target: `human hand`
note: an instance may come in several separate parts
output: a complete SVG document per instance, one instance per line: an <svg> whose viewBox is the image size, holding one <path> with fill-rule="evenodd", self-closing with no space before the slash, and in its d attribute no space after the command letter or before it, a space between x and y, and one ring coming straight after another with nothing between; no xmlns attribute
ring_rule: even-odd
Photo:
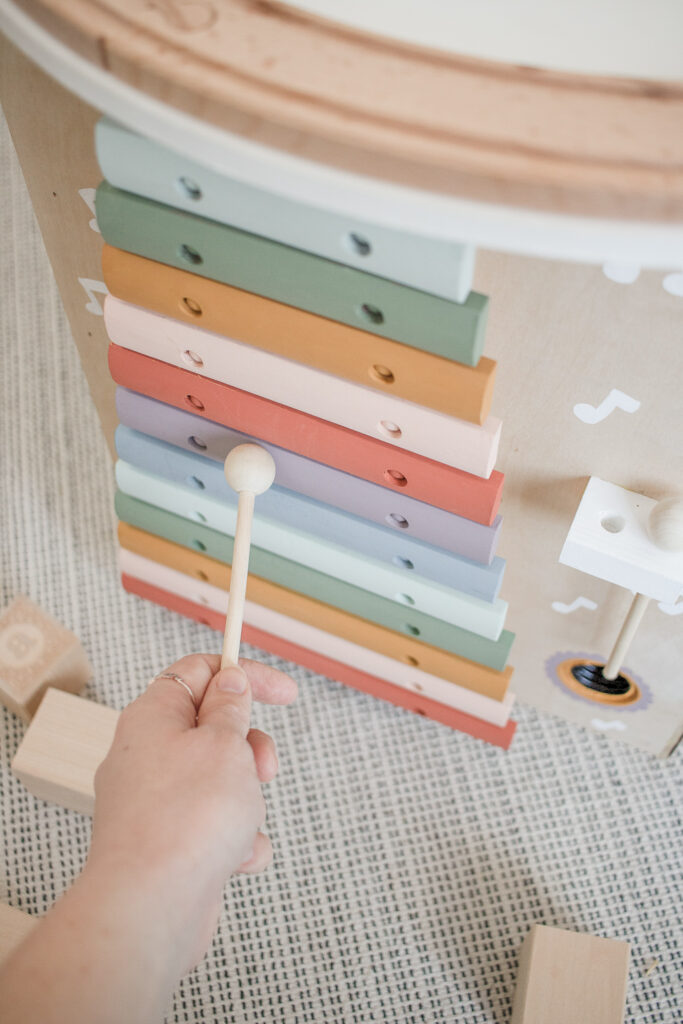
<svg viewBox="0 0 683 1024"><path fill-rule="evenodd" d="M122 712L111 749L96 774L93 838L86 873L141 895L141 905L156 906L168 917L166 934L176 937L179 972L185 971L203 955L213 933L222 902L222 889L233 872L258 872L267 866L273 856L270 841L260 830L266 816L261 784L273 780L278 768L274 743L268 734L249 728L252 698L271 704L289 705L296 697L296 683L283 673L260 663L242 660L241 667L219 671L220 657L213 655L189 655L166 670L180 676L194 693L194 706L188 692L173 679L157 677L145 692Z"/></svg>

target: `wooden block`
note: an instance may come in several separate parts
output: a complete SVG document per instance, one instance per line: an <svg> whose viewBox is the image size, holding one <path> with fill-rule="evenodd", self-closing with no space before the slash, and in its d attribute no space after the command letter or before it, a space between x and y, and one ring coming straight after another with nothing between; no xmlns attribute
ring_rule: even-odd
<svg viewBox="0 0 683 1024"><path fill-rule="evenodd" d="M401 567L408 578L418 575L492 602L498 596L506 562L497 556L489 566L406 536L406 532L379 525L275 485L259 497L259 513L282 524L291 526L389 565ZM237 507L237 495L227 483L222 464L119 425L115 437L117 453L125 462L189 489L194 494L214 499L233 508Z"/></svg>
<svg viewBox="0 0 683 1024"><path fill-rule="evenodd" d="M0 967L4 960L8 958L33 929L38 922L38 919L6 904L0 903Z"/></svg>
<svg viewBox="0 0 683 1024"><path fill-rule="evenodd" d="M269 450L276 462L278 484L286 489L391 529L393 533L418 539L481 563L490 564L496 550L502 519L497 515L488 523L489 508L485 508L486 521L477 521L405 495L399 482L388 476L387 485L381 486L220 424L197 416L143 394L121 387L117 389L116 404L121 423L134 430L215 462L222 468L227 454L238 444L256 440Z"/></svg>
<svg viewBox="0 0 683 1024"><path fill-rule="evenodd" d="M488 309L488 297L471 291L463 303L456 303L322 258L225 225L190 214L117 189L104 182L98 188L96 198L97 219L104 239L110 245L162 263L180 268L307 311L474 367L482 354Z"/></svg>
<svg viewBox="0 0 683 1024"><path fill-rule="evenodd" d="M370 621L254 575L249 575L247 591L248 600L333 634L439 677L497 700L502 700L507 693L513 669L508 667L502 670L494 670L418 640L411 636L393 631ZM203 554L122 522L118 529L119 542L123 548L176 570L196 580L206 582L224 590L230 590L230 567Z"/></svg>
<svg viewBox="0 0 683 1024"><path fill-rule="evenodd" d="M36 798L51 801L84 814L91 814L94 803L94 773L107 752L112 742L118 716L115 709L54 689L48 689L18 748L12 763L12 771Z"/></svg>
<svg viewBox="0 0 683 1024"><path fill-rule="evenodd" d="M102 173L109 183L118 188L282 243L457 302L465 301L471 287L474 259L473 246L424 236L349 217L335 211L333 195L325 208L285 198L281 195L215 172L184 154L165 147L105 117L98 122L95 131L96 152Z"/></svg>
<svg viewBox="0 0 683 1024"><path fill-rule="evenodd" d="M595 477L590 477L560 555L561 563L666 604L674 604L683 592L683 553L664 549L653 543L648 532L648 518L657 501Z"/></svg>
<svg viewBox="0 0 683 1024"><path fill-rule="evenodd" d="M260 548L251 548L250 560L252 572L277 584L372 621L389 629L417 637L422 641L498 670L504 668L515 635L504 629L497 640L492 640L399 604ZM232 538L154 506L129 497L117 490L115 504L118 517L132 525L227 563L231 563L233 543Z"/></svg>
<svg viewBox="0 0 683 1024"><path fill-rule="evenodd" d="M491 510L499 501L503 477L495 471L486 479L456 469L317 418L112 344L109 350L109 364L112 375L117 383L251 436L382 486L392 486L406 495L477 521L489 523Z"/></svg>
<svg viewBox="0 0 683 1024"><path fill-rule="evenodd" d="M0 616L0 701L26 722L30 720L47 688L52 687L75 693L80 691L92 676L93 671L77 637L26 597L20 596Z"/></svg>
<svg viewBox="0 0 683 1024"><path fill-rule="evenodd" d="M497 640L504 626L508 604L499 598L492 602L473 597L446 584L438 584L396 565L386 565L374 558L358 554L339 544L313 536L304 529L291 526L262 515L259 495L251 529L251 549L269 552L397 603L418 611L490 639ZM197 490L181 486L119 460L116 465L116 482L124 494L192 522L200 522L209 529L234 539L237 519L237 508L206 496Z"/></svg>
<svg viewBox="0 0 683 1024"><path fill-rule="evenodd" d="M623 1024L630 948L627 942L588 935L536 924L527 935L522 946L511 1024Z"/></svg>
<svg viewBox="0 0 683 1024"><path fill-rule="evenodd" d="M477 423L483 422L490 411L497 363L483 356L472 367L306 312L186 271L162 265L105 244L103 252L103 276L111 294L136 305L306 364L388 394Z"/></svg>
<svg viewBox="0 0 683 1024"><path fill-rule="evenodd" d="M244 641L317 673L433 720L507 750L516 730L516 723L512 719L502 728L407 690L331 659L320 653L304 648L244 623L242 635ZM122 581L125 589L129 592L193 619L220 632L224 629L225 616L126 575Z"/></svg>
<svg viewBox="0 0 683 1024"><path fill-rule="evenodd" d="M105 321L110 339L120 346L191 372L202 378L208 378L344 427L363 435L382 440L396 447L485 478L490 476L496 461L502 425L500 420L490 415L481 426L386 394L381 396L369 388L211 332L164 317L108 295L105 302Z"/></svg>
<svg viewBox="0 0 683 1024"><path fill-rule="evenodd" d="M247 600L244 609L244 622L313 651L317 651L347 665L372 674L402 688L419 692L434 700L500 726L507 724L515 697L508 691L502 700L496 700L437 677L283 614ZM123 576L130 576L182 598L225 615L228 604L228 591L191 577L176 570L122 548L119 553L119 567Z"/></svg>

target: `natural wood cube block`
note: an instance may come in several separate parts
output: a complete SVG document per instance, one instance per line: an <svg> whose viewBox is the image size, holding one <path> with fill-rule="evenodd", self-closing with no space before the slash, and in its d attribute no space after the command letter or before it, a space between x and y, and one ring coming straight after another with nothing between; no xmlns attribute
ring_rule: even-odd
<svg viewBox="0 0 683 1024"><path fill-rule="evenodd" d="M52 687L74 693L79 692L93 675L93 671L77 637L25 596L16 598L0 616L0 701L25 721L30 721L46 689Z"/></svg>
<svg viewBox="0 0 683 1024"><path fill-rule="evenodd" d="M34 796L86 814L92 813L94 802L94 778L96 770L111 746L119 714L115 709L54 689L48 689L12 761L12 771Z"/></svg>
<svg viewBox="0 0 683 1024"><path fill-rule="evenodd" d="M627 942L535 924L526 937L522 946L511 1024L623 1024L630 948Z"/></svg>
<svg viewBox="0 0 683 1024"><path fill-rule="evenodd" d="M6 904L0 904L0 964L10 955L36 925L38 919Z"/></svg>

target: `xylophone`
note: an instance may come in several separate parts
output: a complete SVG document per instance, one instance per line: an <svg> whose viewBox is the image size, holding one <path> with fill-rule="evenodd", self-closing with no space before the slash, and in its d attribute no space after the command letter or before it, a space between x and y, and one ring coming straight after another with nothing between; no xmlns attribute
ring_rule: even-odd
<svg viewBox="0 0 683 1024"><path fill-rule="evenodd" d="M237 519L236 495L227 484L220 463L245 442L258 442L272 455L276 485L256 500L243 639L331 677L506 748L514 733L508 659L514 635L504 628L508 605L499 595L505 564L496 554L503 475L494 470L502 423L490 413L496 364L483 355L489 298L470 290L475 256L470 245L434 241L369 223L341 224L335 213L218 175L103 117L95 130L97 156L105 179L96 192L96 215L103 238L104 320L110 341L109 366L118 388L117 497L122 583L127 590L219 629L224 625Z"/></svg>

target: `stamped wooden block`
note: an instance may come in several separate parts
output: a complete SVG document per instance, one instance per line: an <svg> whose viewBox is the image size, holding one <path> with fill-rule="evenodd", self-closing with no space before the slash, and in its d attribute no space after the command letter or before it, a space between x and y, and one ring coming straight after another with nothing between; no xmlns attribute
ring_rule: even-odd
<svg viewBox="0 0 683 1024"><path fill-rule="evenodd" d="M507 723L515 696L508 690L501 700L496 700L443 679L317 628L247 599L244 606L244 622L313 651L317 651L357 669L373 674L405 689L413 690L439 702L501 726ZM121 548L119 554L119 567L123 576L130 576L225 615L228 604L228 591L201 580L197 580L163 564Z"/></svg>
<svg viewBox="0 0 683 1024"><path fill-rule="evenodd" d="M0 701L25 721L30 720L47 688L54 687L74 693L79 692L93 675L93 671L77 637L26 597L20 595L0 615Z"/></svg>
<svg viewBox="0 0 683 1024"><path fill-rule="evenodd" d="M457 302L465 301L471 287L474 263L474 247L457 242L432 238L344 215L335 209L333 196L326 207L310 205L216 172L192 159L190 155L169 149L104 117L98 122L95 132L97 158L104 177L115 187L282 243Z"/></svg>
<svg viewBox="0 0 683 1024"><path fill-rule="evenodd" d="M314 592L307 593L297 585L302 581L293 575L281 583L254 573L252 564L247 591L248 599L337 635L438 676L498 699L506 690L512 670L504 665L515 635L505 630L496 644L465 632L477 645L469 653L478 655L476 659L430 642L420 633L406 627L417 628L408 615L394 628L366 615L365 600L374 596L339 582L339 592L332 581L333 596L344 591L351 609L329 602ZM231 569L226 563L159 531L152 531L151 521L147 528L123 520L119 522L118 533L121 546L169 566L192 577L229 590ZM143 504L119 495L120 499L143 508ZM314 584L319 573L303 581ZM355 606L351 603L354 596L359 598Z"/></svg>
<svg viewBox="0 0 683 1024"><path fill-rule="evenodd" d="M488 520L492 510L488 504L481 510L487 521L476 520L405 495L401 480L388 473L385 487L297 454L279 446L257 439L276 460L278 484L288 490L389 528L402 536L415 538L481 563L490 564L497 547L502 519L497 515ZM229 452L237 445L256 440L253 436L200 417L135 391L120 386L116 391L116 406L121 424L143 434L218 463L221 468Z"/></svg>
<svg viewBox="0 0 683 1024"><path fill-rule="evenodd" d="M12 763L13 772L32 794L39 799L51 801L84 814L91 814L94 804L94 776L96 770L108 751L112 741L119 713L115 709L54 689L48 689L18 748Z"/></svg>
<svg viewBox="0 0 683 1024"><path fill-rule="evenodd" d="M387 628L418 637L421 641L500 670L505 665L515 635L504 629L496 640L490 639L420 612L413 608L394 602L266 550L251 547L250 564L253 573L280 585L375 622ZM119 519L150 533L155 534L229 564L232 558L233 540L228 536L116 491L115 506Z"/></svg>
<svg viewBox="0 0 683 1024"><path fill-rule="evenodd" d="M106 243L161 263L177 267L400 342L474 367L483 352L489 298L471 291L463 303L456 303L322 258L282 244L118 190L103 181L96 192L97 221Z"/></svg>
<svg viewBox="0 0 683 1024"><path fill-rule="evenodd" d="M485 478L489 477L497 458L502 422L491 415L480 425L439 412L387 394L381 395L369 388L214 333L164 317L108 295L105 301L105 322L110 339L117 345L225 384L391 444L399 448Z"/></svg>
<svg viewBox="0 0 683 1024"><path fill-rule="evenodd" d="M130 303L286 357L371 388L476 423L482 423L490 412L496 368L496 362L483 356L471 367L257 295L105 245L102 260L104 279L111 294Z"/></svg>
<svg viewBox="0 0 683 1024"><path fill-rule="evenodd" d="M8 905L0 903L0 964L9 957L33 929L38 922L37 918Z"/></svg>
<svg viewBox="0 0 683 1024"><path fill-rule="evenodd" d="M372 522L275 485L259 497L259 513L281 524L290 526L402 570L404 577L421 576L488 601L493 601L499 594L506 562L496 556L489 566L417 540L402 531ZM120 458L131 465L189 489L193 493L236 508L237 496L227 483L222 464L119 425L115 438L117 452Z"/></svg>
<svg viewBox="0 0 683 1024"><path fill-rule="evenodd" d="M507 603L499 598L492 602L480 599L447 585L428 580L398 565L386 565L374 558L358 554L334 542L313 536L305 530L262 515L259 495L251 529L251 543L257 549L280 556L414 610L494 640L499 639L507 613ZM183 487L119 460L116 465L116 482L124 494L194 523L199 522L212 531L235 538L238 508L205 496L194 489Z"/></svg>
<svg viewBox="0 0 683 1024"><path fill-rule="evenodd" d="M526 937L522 946L511 1024L623 1024L624 1017L630 946L624 941L598 937L535 924Z"/></svg>
<svg viewBox="0 0 683 1024"><path fill-rule="evenodd" d="M435 721L504 749L508 749L516 732L516 722L511 719L502 728L416 693L395 685L328 657L320 652L310 650L244 623L242 636L244 641L324 676ZM122 582L125 589L131 593L195 620L219 631L223 631L224 615L129 576L123 576Z"/></svg>

